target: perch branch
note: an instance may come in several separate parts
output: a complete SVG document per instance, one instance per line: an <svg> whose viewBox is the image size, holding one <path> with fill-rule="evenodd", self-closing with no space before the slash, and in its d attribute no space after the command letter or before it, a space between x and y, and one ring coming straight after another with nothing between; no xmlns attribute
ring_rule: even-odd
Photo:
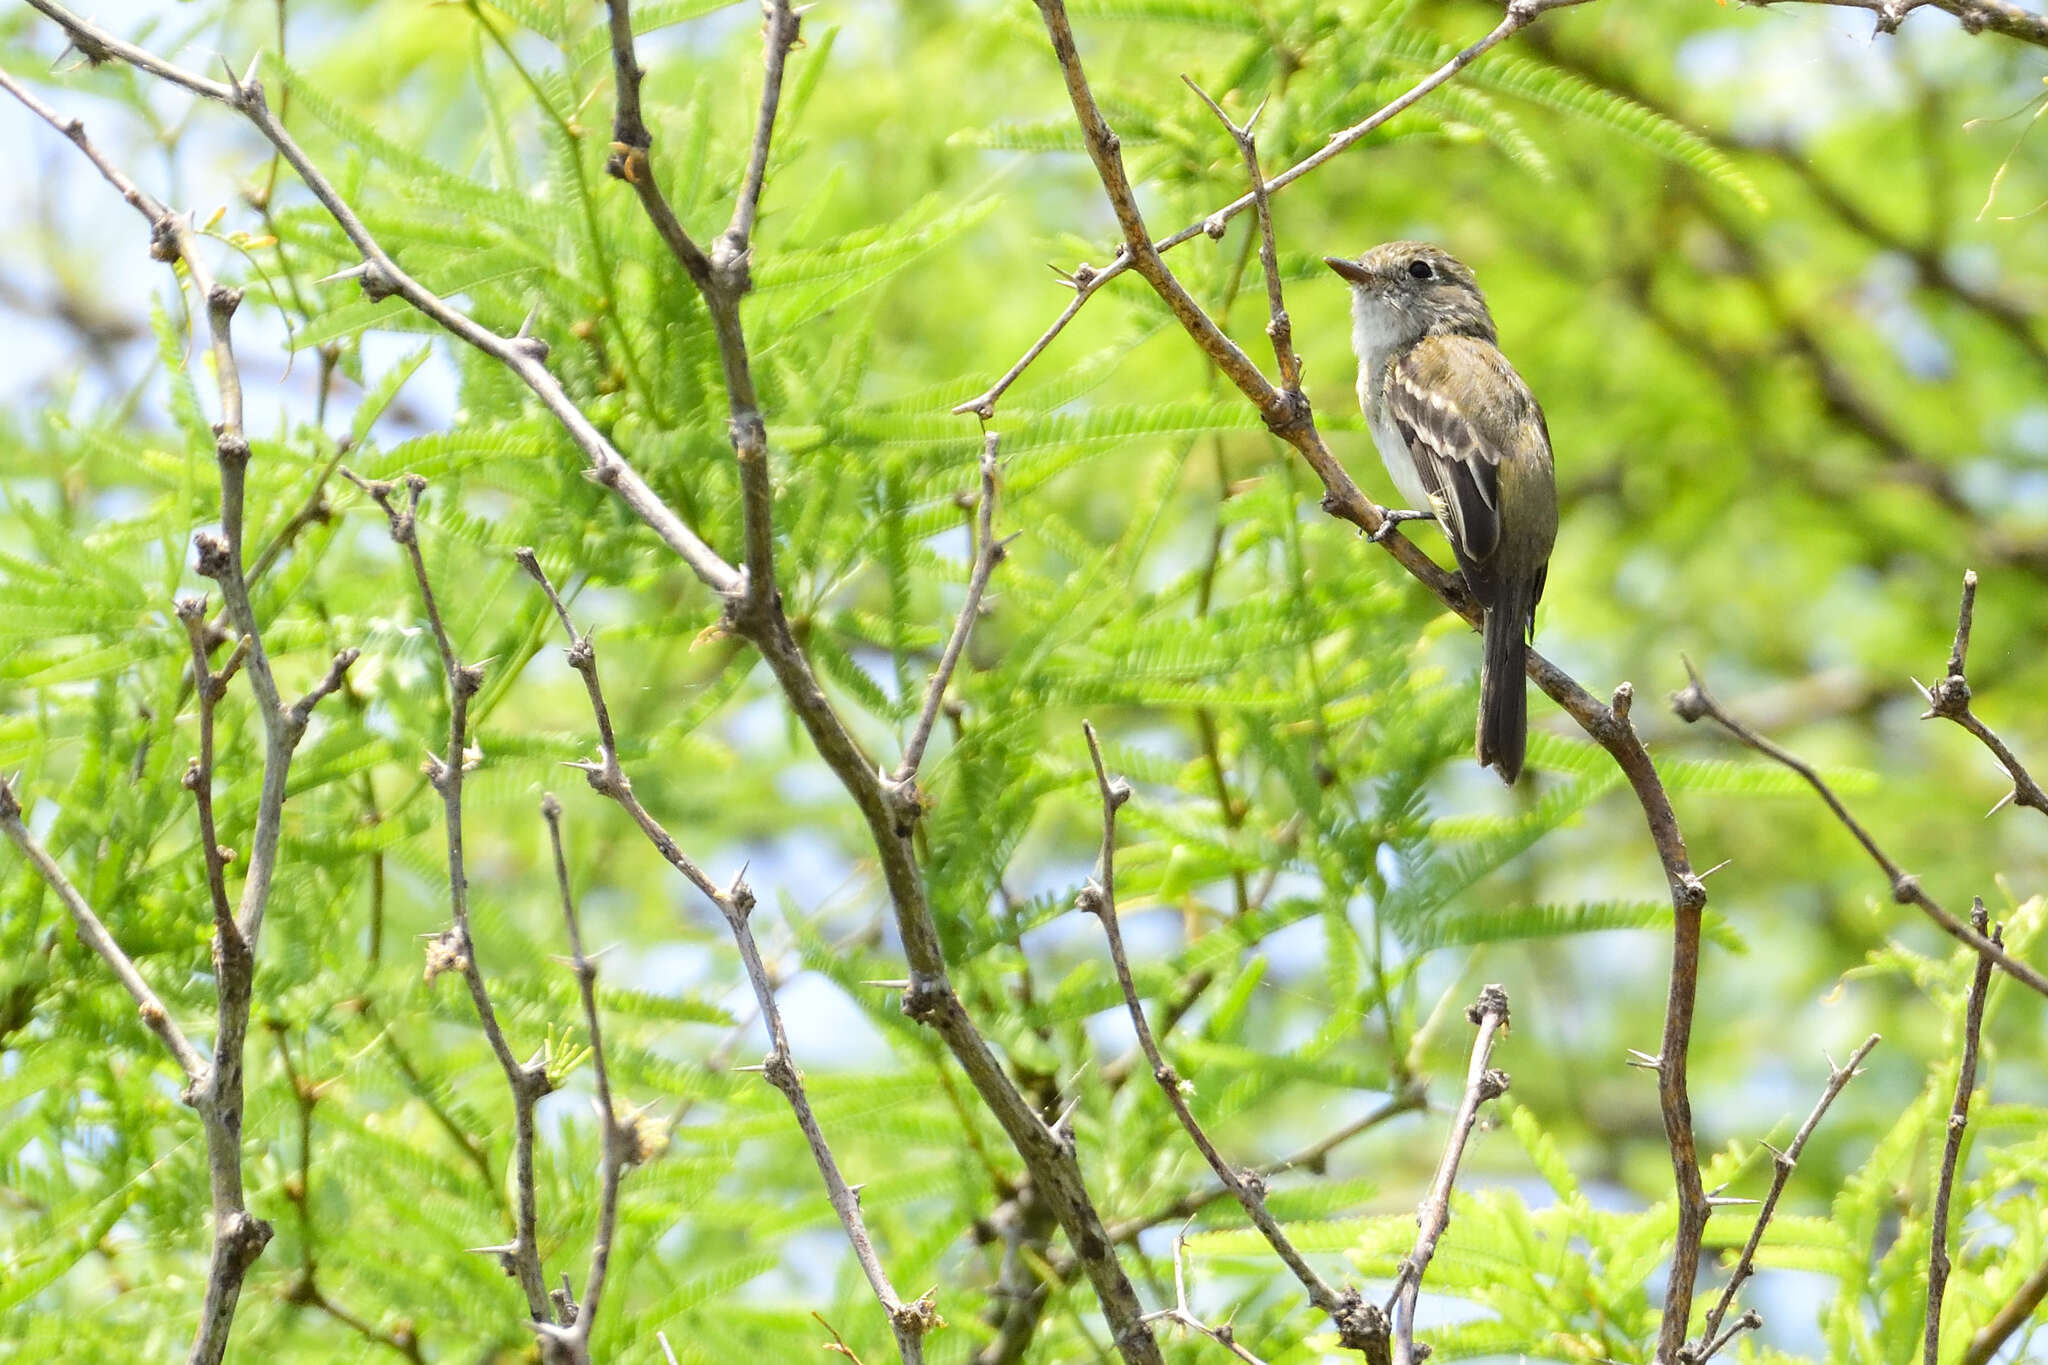
<svg viewBox="0 0 2048 1365"><path fill-rule="evenodd" d="M1695 1011L1705 885L1692 870L1678 822L1654 764L1628 718L1633 689L1626 681L1614 691L1612 705L1603 703L1540 653L1528 653L1527 675L1616 761L1642 809L1675 905L1672 956L1663 1035L1657 1065L1660 1103L1676 1184L1678 1215L1656 1358L1671 1365L1685 1338L1701 1243L1711 1210L1701 1182L1689 1100L1687 1064ZM1119 147L1089 87L1062 0L1036 0L1092 160L1125 235L1124 254L1173 311L1198 346L1259 410L1271 431L1298 451L1324 485L1323 511L1370 534L1379 531L1384 517L1324 445L1306 398L1276 389L1195 305L1158 256L1174 238L1155 247L1145 232ZM1458 577L1443 570L1405 536L1395 534L1379 541L1399 565L1468 623L1477 626L1481 615ZM1513 3L1495 42L1551 6ZM1310 168L1310 157L1268 189ZM1256 196L1246 195L1237 206L1253 205Z"/></svg>
<svg viewBox="0 0 2048 1365"><path fill-rule="evenodd" d="M1420 1358L1414 1340L1414 1317L1421 1284L1450 1218L1449 1200L1465 1147L1477 1123L1480 1105L1508 1092L1509 1076L1488 1066L1498 1035L1509 1027L1509 1002L1504 988L1488 984L1465 1015L1478 1029L1471 1053L1466 1087L1442 1158L1430 1188L1418 1211L1418 1235L1412 1251L1402 1263L1389 1304L1393 1322L1392 1359L1395 1365L1411 1365Z"/></svg>

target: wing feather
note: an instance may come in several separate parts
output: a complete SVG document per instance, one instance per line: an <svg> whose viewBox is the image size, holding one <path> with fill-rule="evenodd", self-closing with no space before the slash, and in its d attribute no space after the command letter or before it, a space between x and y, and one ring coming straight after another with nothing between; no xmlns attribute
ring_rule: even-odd
<svg viewBox="0 0 2048 1365"><path fill-rule="evenodd" d="M1442 335L1424 338L1392 363L1387 390L1390 413L1407 443L1425 488L1430 492L1463 568L1482 571L1500 544L1499 471L1504 452L1536 406L1525 385L1490 343L1472 336Z"/></svg>

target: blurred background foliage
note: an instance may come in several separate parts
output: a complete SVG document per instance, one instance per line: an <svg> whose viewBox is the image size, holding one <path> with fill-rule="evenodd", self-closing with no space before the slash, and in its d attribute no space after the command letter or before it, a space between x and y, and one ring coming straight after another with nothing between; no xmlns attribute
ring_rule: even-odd
<svg viewBox="0 0 2048 1365"><path fill-rule="evenodd" d="M1712 886L1693 1109L1714 1176L1759 1195L1782 1140L1845 1054L1884 1033L1801 1164L1751 1296L1768 1324L1742 1352L1916 1359L1933 1163L1967 967L1896 907L1849 838L1787 777L1657 706L1682 652L1739 714L1825 766L1892 852L1952 906L1975 893L2023 949L2038 921L2048 836L1952 726L1924 725L1910 680L1942 670L1964 568L1983 575L1971 674L1978 713L2048 763L2048 166L2040 51L1923 11L1895 39L1858 12L1610 1L1557 12L1274 202L1293 325L1321 423L1369 491L1391 496L1356 415L1343 289L1316 262L1393 236L1439 240L1478 269L1505 345L1547 406L1565 518L1539 645L1603 693L1624 678ZM289 692L344 645L365 651L295 768L282 876L261 950L247 1164L254 1208L277 1226L237 1328L239 1354L284 1360L526 1358L517 1290L468 1247L504 1241L509 1108L468 1003L421 980L418 937L445 922L441 833L419 756L442 741L439 664L379 514L333 473L425 475L425 554L466 658L490 658L468 787L479 956L518 1049L546 1052L565 1089L542 1105L541 1219L549 1270L581 1273L597 1192L589 1078L538 814L544 788L564 791L575 878L603 963L613 1085L673 1126L666 1152L628 1182L600 1353L649 1361L663 1329L682 1360L814 1357L817 1313L868 1361L890 1353L787 1110L756 1075L760 1030L721 921L562 763L592 750L580 688L510 551L527 543L595 625L638 794L715 876L749 862L798 1060L898 1287L930 1286L950 1324L930 1342L941 1362L1002 1350L994 1327L1010 1284L1064 1268L1018 1164L931 1039L871 982L901 975L893 930L851 809L715 601L581 471L575 451L505 372L327 280L354 259L337 229L232 117L117 69L88 70L28 11L0 17L0 62L90 129L141 183L194 214L250 296L236 325L251 396L253 548L276 544L255 596ZM1514 1075L1502 1123L1480 1139L1425 1307L1444 1358L1647 1359L1670 1190L1654 1087L1623 1050L1656 1048L1667 972L1668 901L1641 819L1606 759L1538 699L1532 779L1511 793L1470 761L1476 644L1378 553L1314 510L1317 489L1129 280L1103 292L1003 401L1001 534L1019 532L926 765L936 807L919 836L950 957L974 1015L1049 1117L1071 1103L1093 1189L1137 1275L1170 1304L1181 1207L1210 1187L1137 1065L1097 929L1070 911L1098 837L1084 714L1139 794L1125 813L1120 889L1141 983L1197 1105L1235 1160L1277 1160L1389 1113L1274 1187L1335 1270L1389 1276L1455 1101L1468 1040L1459 1009L1483 980L1506 984L1516 1029L1496 1060ZM1024 3L820 6L782 112L747 308L777 473L783 583L817 667L877 761L891 762L958 605L980 430L951 406L984 388L1053 317L1064 291L1045 263L1107 262L1114 237L1034 14ZM194 740L181 632L189 536L217 516L209 364L137 221L60 138L6 109L0 411L0 771L20 772L33 823L181 1016L210 1013L203 872L180 786ZM553 369L665 497L730 558L738 555L737 489L710 326L629 195L604 175L612 93L601 6L535 1L123 5L96 18L192 68L258 52L291 127L414 274L508 333L530 315ZM205 1254L204 1148L155 1043L11 853L0 882L0 1355L25 1361L167 1357L191 1334ZM1156 234L1235 198L1236 149L1177 77L1185 71L1241 117L1258 103L1268 168L1300 158L1487 30L1485 6L1371 0L1073 0L1089 71L1120 134ZM2047 1254L2041 1001L1994 997L1945 1358ZM640 6L655 165L684 221L708 237L731 202L760 79L751 6L667 0ZM1199 1303L1271 1361L1317 1359L1322 1327L1229 1209L1203 1203L1189 1265ZM1248 217L1169 259L1254 355L1265 323ZM259 750L245 695L224 708L223 826L246 841ZM1094 1360L1106 1348L1087 1293L1062 1288L1024 1358ZM1750 1215L1722 1210L1710 1236L1738 1244Z"/></svg>

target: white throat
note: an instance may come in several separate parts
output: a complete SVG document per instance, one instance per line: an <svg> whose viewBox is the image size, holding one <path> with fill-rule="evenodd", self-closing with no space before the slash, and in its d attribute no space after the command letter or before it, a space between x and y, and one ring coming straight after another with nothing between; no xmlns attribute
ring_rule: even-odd
<svg viewBox="0 0 2048 1365"><path fill-rule="evenodd" d="M1405 440L1385 409L1383 392L1377 393L1393 355L1416 342L1418 330L1409 314L1360 287L1353 287L1353 346L1359 362L1357 390L1361 408L1384 465L1409 509L1430 511L1430 500Z"/></svg>

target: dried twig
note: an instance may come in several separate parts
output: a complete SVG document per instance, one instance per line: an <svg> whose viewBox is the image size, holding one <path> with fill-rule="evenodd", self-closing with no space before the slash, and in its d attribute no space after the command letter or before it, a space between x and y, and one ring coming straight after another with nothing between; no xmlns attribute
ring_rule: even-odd
<svg viewBox="0 0 2048 1365"><path fill-rule="evenodd" d="M568 662L582 677L599 730L601 755L597 761L571 764L583 772L592 789L620 804L661 854L714 904L732 933L770 1038L770 1052L759 1070L784 1095L809 1146L833 1208L871 1288L889 1318L904 1365L921 1365L924 1335L941 1323L932 1293L907 1303L896 1291L873 1246L860 1207L858 1188L847 1184L817 1120L792 1055L774 987L750 926L756 897L741 877L722 889L680 849L675 840L641 804L618 760L616 742L599 678L595 648L588 634L577 632L563 602L531 548L517 551L519 565L538 582L570 639Z"/></svg>
<svg viewBox="0 0 2048 1365"><path fill-rule="evenodd" d="M2009 747L1975 715L1970 706L1972 694L1965 675L1966 657L1973 623L1977 576L1973 570L1965 573L1957 626L1945 676L1931 688L1915 682L1930 706L1923 719L1939 717L1950 719L1983 743L2010 778L2014 788L1992 808L1992 814L2010 802L2048 815L2048 791L2044 791Z"/></svg>
<svg viewBox="0 0 2048 1365"><path fill-rule="evenodd" d="M1450 1221L1449 1199L1465 1148L1478 1119L1479 1105L1508 1092L1509 1076L1488 1066L1499 1034L1509 1026L1509 1002L1504 988L1488 984L1465 1015L1478 1029L1470 1057L1466 1087L1445 1150L1431 1186L1418 1211L1418 1234L1414 1247L1402 1263L1388 1306L1393 1322L1392 1359L1395 1365L1410 1365L1420 1358L1414 1340L1414 1315L1422 1281L1439 1242Z"/></svg>
<svg viewBox="0 0 2048 1365"><path fill-rule="evenodd" d="M1143 1009L1124 948L1115 900L1115 813L1132 795L1128 782L1108 777L1094 727L1082 722L1101 800L1103 833L1097 875L1081 892L1078 907L1096 916L1103 926L1118 983L1141 1048L1150 1064L1154 1078L1184 1130L1224 1187L1236 1198L1263 1237L1304 1288L1314 1305L1332 1318L1343 1346L1362 1352L1377 1365L1386 1359L1387 1321L1384 1314L1354 1291L1337 1292L1297 1249L1266 1206L1264 1178L1256 1171L1233 1168L1222 1156L1189 1107L1186 1084L1162 1056Z"/></svg>
<svg viewBox="0 0 2048 1365"><path fill-rule="evenodd" d="M230 109L246 118L292 167L357 250L362 262L346 272L372 300L397 295L444 330L503 364L537 396L588 460L593 478L616 493L706 584L723 595L739 585L740 575L696 535L644 482L626 459L574 403L546 367L547 346L537 338L502 335L486 328L414 279L386 252L330 179L310 159L269 106L261 84L250 75L223 83L190 73L116 37L51 0L29 0L33 6L61 26L70 42L99 61L121 61Z"/></svg>
<svg viewBox="0 0 2048 1365"><path fill-rule="evenodd" d="M1238 1340L1229 1322L1215 1328L1203 1322L1191 1311L1187 1296L1185 1274L1185 1250L1186 1236L1184 1228L1175 1238L1173 1259L1176 1302L1173 1308L1156 1311L1147 1315L1147 1321L1169 1321L1197 1332L1211 1339L1247 1365L1264 1365L1263 1361Z"/></svg>
<svg viewBox="0 0 2048 1365"><path fill-rule="evenodd" d="M534 1331L557 1345L573 1365L591 1365L589 1343L603 1295L615 1234L620 1188L624 1171L644 1158L634 1124L619 1116L612 1093L596 997L597 966L585 953L562 842L560 802L550 793L544 794L541 809L548 826L551 849L571 956L568 962L577 982L589 1038L601 1140L599 1209L583 1296L564 1326L535 1321Z"/></svg>
<svg viewBox="0 0 2048 1365"><path fill-rule="evenodd" d="M997 491L997 453L1000 436L992 431L986 435L980 462L980 492L975 545L966 598L927 687L919 715L904 748L903 756L891 781L899 789L914 781L935 725L947 687L970 636L995 565L1001 563L1007 541L997 542L992 534Z"/></svg>
<svg viewBox="0 0 2048 1365"><path fill-rule="evenodd" d="M1698 670L1687 660L1690 685L1672 698L1675 712L1684 720L1691 723L1703 717L1711 719L1745 745L1792 769L1810 784L1842 825L1847 828L1885 875L1895 901L1916 906L1946 934L1967 945L2034 990L2048 997L2048 978L2028 964L2012 957L2005 949L1951 914L1926 892L1918 878L1904 871L1854 818L1826 782L1809 764L1757 733L1727 712L1712 696Z"/></svg>
<svg viewBox="0 0 2048 1365"><path fill-rule="evenodd" d="M535 1106L552 1089L542 1058L521 1062L513 1052L491 1000L478 958L470 921L463 816L463 782L469 759L468 707L484 682L484 667L461 662L441 614L418 542L418 513L428 481L411 473L398 484L364 478L344 466L340 472L374 501L386 515L392 539L406 555L441 663L450 708L445 752L427 755L428 780L442 799L452 924L428 942L426 976L429 983L444 970L459 973L468 988L481 1028L505 1078L514 1103L514 1188L516 1201L514 1238L511 1244L480 1249L497 1256L522 1289L532 1323L553 1323L538 1243L534 1166ZM392 497L402 487L406 496L402 505Z"/></svg>
<svg viewBox="0 0 2048 1365"><path fill-rule="evenodd" d="M1716 1303L1706 1312L1699 1344L1687 1359L1697 1365L1703 1365L1734 1337L1735 1327L1721 1334L1721 1323L1754 1268L1754 1258L1803 1148L1842 1089L1859 1073L1860 1065L1882 1039L1874 1033L1839 1067L1830 1062L1830 1078L1818 1102L1784 1150L1773 1149L1774 1169L1773 1181L1746 1242ZM1740 1323L1751 1330L1761 1325L1760 1316L1754 1323Z"/></svg>
<svg viewBox="0 0 2048 1365"><path fill-rule="evenodd" d="M1939 1365L1939 1338L1942 1304L1951 1267L1948 1245L1950 1205L1976 1077L1982 1024L1992 965L1991 959L1979 956L1966 999L1962 1047L1955 1092L1946 1127L1945 1144L1931 1220L1929 1277L1924 1340L1924 1365ZM1974 900L1970 923L1978 934L1987 934L1993 943L2002 943L2002 927L1992 928L1982 899ZM1957 667L1951 671L1951 678L1960 677L1960 661L1965 631L1958 630Z"/></svg>

